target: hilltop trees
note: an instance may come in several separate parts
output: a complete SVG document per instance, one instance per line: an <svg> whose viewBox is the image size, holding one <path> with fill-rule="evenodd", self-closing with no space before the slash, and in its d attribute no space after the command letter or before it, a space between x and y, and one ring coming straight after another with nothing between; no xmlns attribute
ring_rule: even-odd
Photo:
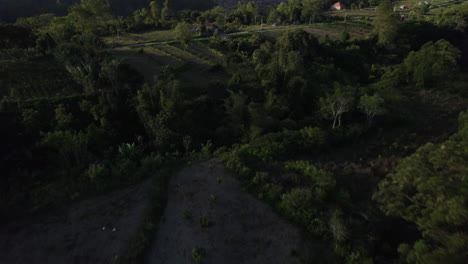
<svg viewBox="0 0 468 264"><path fill-rule="evenodd" d="M102 33L106 28L112 18L112 15L110 7L105 0L82 0L80 3L70 8L70 12L68 18L73 24L77 31L82 32Z"/></svg>
<svg viewBox="0 0 468 264"><path fill-rule="evenodd" d="M235 22L237 21L242 23L243 24L256 24L257 22L257 17L259 16L260 12L258 7L256 3L251 1L245 4L241 2L238 2L238 7L230 13L230 19L234 21Z"/></svg>
<svg viewBox="0 0 468 264"><path fill-rule="evenodd" d="M282 2L275 8L271 8L268 17L268 22L271 23L277 22L288 23L294 24L298 21L305 23L311 23L317 20L321 14L323 10L323 2L319 0L290 0L286 2Z"/></svg>
<svg viewBox="0 0 468 264"><path fill-rule="evenodd" d="M319 0L304 0L302 4L303 4L302 14L301 12L302 21L310 23L314 22L321 15L323 7L323 2Z"/></svg>

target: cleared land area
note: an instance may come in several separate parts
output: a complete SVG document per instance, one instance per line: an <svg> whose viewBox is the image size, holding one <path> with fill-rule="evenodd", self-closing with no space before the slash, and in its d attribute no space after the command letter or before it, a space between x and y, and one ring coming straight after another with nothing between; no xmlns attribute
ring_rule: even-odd
<svg viewBox="0 0 468 264"><path fill-rule="evenodd" d="M66 263L113 263L117 256L124 252L129 242L137 231L144 219L145 211L150 204L151 182L148 181L139 185L122 190L103 196L83 201L62 209L42 215L30 217L11 223L0 225L0 263L28 264L33 263L61 264Z"/></svg>
<svg viewBox="0 0 468 264"><path fill-rule="evenodd" d="M301 230L281 218L266 204L242 190L239 182L233 177L218 163L215 158L183 169L180 173L171 179L169 186L170 192L166 209L154 239L154 243L149 252L146 263L175 263L182 264L194 263L194 258L200 256L201 263L209 264L214 263L236 264L241 263L299 263L310 259L313 252L306 250L312 245L303 238ZM324 248L316 247L317 252L323 252Z"/></svg>

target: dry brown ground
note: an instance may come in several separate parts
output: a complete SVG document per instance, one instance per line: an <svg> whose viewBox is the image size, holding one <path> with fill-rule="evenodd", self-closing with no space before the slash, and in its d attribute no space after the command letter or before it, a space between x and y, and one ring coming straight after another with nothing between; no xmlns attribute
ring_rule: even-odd
<svg viewBox="0 0 468 264"><path fill-rule="evenodd" d="M141 224L146 209L149 204L151 181L142 184L112 193L105 196L83 201L66 208L28 219L23 219L16 222L0 226L0 264L49 264L112 263L114 259L126 246Z"/></svg>
<svg viewBox="0 0 468 264"><path fill-rule="evenodd" d="M239 182L221 167L215 159L199 163L185 168L171 179L169 186L169 197L167 206L146 257L146 262L152 264L165 263L176 264L193 263L192 252L193 248L202 248L206 253L202 262L206 264L215 263L237 264L242 263L305 263L314 252L307 251L313 247L318 253L321 247L306 240L299 229L278 216L271 207L242 190ZM103 196L76 203L72 206L26 219L6 224L0 227L0 264L65 264L79 264L83 263L102 264L113 263L116 257L123 253L141 225L150 202L151 182L147 182ZM202 216L207 218L211 224L207 227L202 227L199 220Z"/></svg>
<svg viewBox="0 0 468 264"><path fill-rule="evenodd" d="M147 263L156 264L175 264L194 263L192 259L192 249L201 247L206 253L201 263L207 264L214 263L234 264L259 263L301 263L299 259L307 259L309 245L302 236L301 231L280 217L272 211L271 207L242 190L239 182L223 169L216 160L211 160L185 168L176 176L171 179L168 203L163 217L159 225L159 230L154 239L154 243L147 257ZM208 227L202 227L200 223L200 217L206 217L213 224ZM293 256L292 252L297 252L299 256Z"/></svg>

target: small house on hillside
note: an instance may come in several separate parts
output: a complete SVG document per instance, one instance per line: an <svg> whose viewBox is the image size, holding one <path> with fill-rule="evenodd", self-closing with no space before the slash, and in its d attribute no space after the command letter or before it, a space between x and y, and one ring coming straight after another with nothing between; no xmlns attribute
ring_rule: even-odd
<svg viewBox="0 0 468 264"><path fill-rule="evenodd" d="M424 1L422 2L418 2L417 5L420 6L424 5L431 6L431 3L427 2L428 1Z"/></svg>
<svg viewBox="0 0 468 264"><path fill-rule="evenodd" d="M208 30L217 31L218 28L215 24L211 23L206 23L208 22L204 23L205 29ZM200 31L202 26L201 24L194 24L192 27L192 31Z"/></svg>
<svg viewBox="0 0 468 264"><path fill-rule="evenodd" d="M330 9L330 10L334 11L335 10L344 10L345 8L344 4L341 3L341 2L337 2L331 6Z"/></svg>

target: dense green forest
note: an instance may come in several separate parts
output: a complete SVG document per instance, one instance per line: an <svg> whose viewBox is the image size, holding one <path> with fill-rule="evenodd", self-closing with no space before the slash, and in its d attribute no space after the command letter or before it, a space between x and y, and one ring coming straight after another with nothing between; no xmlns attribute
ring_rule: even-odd
<svg viewBox="0 0 468 264"><path fill-rule="evenodd" d="M82 0L75 1L2 1L24 10L4 20L20 17L13 23L0 23L0 116L2 123L0 135L0 222L12 221L141 182L163 169L215 157L237 176L245 190L268 204L279 214L301 228L307 237L324 245L325 249L301 263L466 263L468 241L468 3L459 1L450 6L402 13L394 12L395 1L347 1L356 13L368 8L373 15L350 20L348 16L333 16L328 10L331 1L292 0L262 8L254 2L239 3L236 9L227 10L208 1L127 1L129 5L113 4L122 1ZM358 37L355 28L368 30L367 36ZM129 257L128 263L138 263L138 252ZM171 34L159 41L158 34ZM54 4L47 10L42 2ZM140 40L146 34L152 38Z"/></svg>

